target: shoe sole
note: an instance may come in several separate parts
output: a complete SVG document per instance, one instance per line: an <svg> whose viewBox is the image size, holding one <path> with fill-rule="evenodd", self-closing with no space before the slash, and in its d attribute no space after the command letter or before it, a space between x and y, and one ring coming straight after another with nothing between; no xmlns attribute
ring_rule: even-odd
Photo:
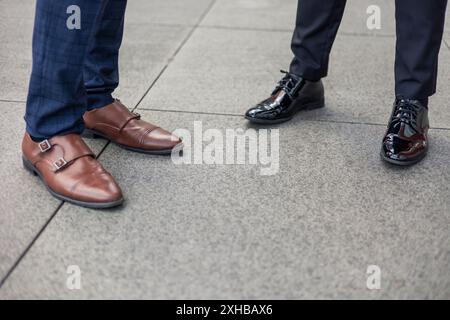
<svg viewBox="0 0 450 320"><path fill-rule="evenodd" d="M101 133L91 129L85 129L83 133L82 134L83 137L91 139L104 139L110 141L120 147L127 150L139 153L154 155L163 155L165 156L170 155L174 152L178 152L182 151L183 147L183 143L180 143L169 149L153 150L149 150L131 147L116 142L110 139Z"/></svg>
<svg viewBox="0 0 450 320"><path fill-rule="evenodd" d="M76 200L60 194L52 190L47 184L43 178L40 172L24 157L22 157L23 163L24 168L32 174L39 177L51 195L59 200L74 204L78 206L93 209L106 209L116 207L124 203L124 198L111 202L100 203L96 202L87 202Z"/></svg>
<svg viewBox="0 0 450 320"><path fill-rule="evenodd" d="M390 164L394 164L393 165L405 167L414 165L421 161L426 157L427 153L425 153L418 157L414 159L406 161L395 160L388 157L384 155L383 150L381 150L380 155L381 159Z"/></svg>
<svg viewBox="0 0 450 320"><path fill-rule="evenodd" d="M286 122L292 120L296 114L302 111L309 111L322 108L325 107L325 101L324 99L322 100L301 105L300 106L291 117L283 119L272 120L268 120L249 117L250 116L245 116L246 119L253 123L260 124L266 124L264 125L273 124L277 124Z"/></svg>

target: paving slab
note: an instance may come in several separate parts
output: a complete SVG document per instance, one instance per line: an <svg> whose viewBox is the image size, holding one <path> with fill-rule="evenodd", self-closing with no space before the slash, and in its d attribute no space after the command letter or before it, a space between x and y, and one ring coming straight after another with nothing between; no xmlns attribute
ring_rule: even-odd
<svg viewBox="0 0 450 320"><path fill-rule="evenodd" d="M286 69L291 59L289 45L290 33L248 30L198 29L164 74L160 80L139 107L156 109L235 114L243 114L250 107L268 96L282 75L277 71L281 68ZM394 63L395 39L391 37L374 37L339 35L336 41L330 62L329 77L325 79L326 93L326 108L303 114L299 116L308 119L384 124L390 115L394 94L393 67ZM449 128L450 122L450 114L447 110L450 92L447 88L447 81L450 77L450 50L444 45L440 57L440 67L438 94L431 100L431 115L432 125L436 127Z"/></svg>
<svg viewBox="0 0 450 320"><path fill-rule="evenodd" d="M202 24L202 26L233 28L243 28L269 30L283 30L292 31L295 26L295 22L297 9L298 0L218 0L218 1ZM394 2L389 0L356 0L347 2L346 10L344 16L340 29L340 33L362 34L379 36L382 35L392 35L395 33L394 10ZM369 16L366 11L370 5L375 5L379 7L381 16L381 28L370 30L367 26L367 20Z"/></svg>
<svg viewBox="0 0 450 320"><path fill-rule="evenodd" d="M215 0L135 0L127 2L127 23L144 23L161 24L184 25L195 25L206 10Z"/></svg>
<svg viewBox="0 0 450 320"><path fill-rule="evenodd" d="M37 177L31 175L23 169L21 159L21 142L25 126L23 119L25 107L24 103L0 102L2 112L0 116L3 132L0 138L0 144L2 148L2 156L0 162L0 169L1 175L0 188L2 192L0 199L0 279L2 279L58 206L60 202L51 196ZM106 143L101 140L89 140L88 144L97 155Z"/></svg>
<svg viewBox="0 0 450 320"><path fill-rule="evenodd" d="M156 23L182 25L192 25L196 23L201 15L207 7L211 4L213 0L134 0L127 3L127 23ZM28 0L0 0L0 17L17 18L33 18L35 10L35 2Z"/></svg>
<svg viewBox="0 0 450 320"><path fill-rule="evenodd" d="M241 114L252 104L266 96L280 78L279 68L286 68L291 58L289 47L290 34L286 32L274 32L245 30L197 29L167 69L140 106L144 108L158 108L164 110L173 110Z"/></svg>
<svg viewBox="0 0 450 320"><path fill-rule="evenodd" d="M211 27L240 28L282 30L292 30L295 25L295 21L297 4L297 0L217 0L211 11L201 24L202 27Z"/></svg>
<svg viewBox="0 0 450 320"><path fill-rule="evenodd" d="M121 84L115 94L125 102L134 107L169 60L189 31L191 27L173 26L165 26L146 24L129 24L126 28L124 41L120 55L120 68ZM31 70L31 45L25 41L20 43L14 42L10 36L5 40L7 51L2 50L0 56L0 67L2 67L1 79L3 85L0 89L0 99L7 100L26 100L29 78ZM27 30L30 34L31 42L32 22ZM14 52L22 52L16 56ZM24 29L17 32L22 33Z"/></svg>
<svg viewBox="0 0 450 320"><path fill-rule="evenodd" d="M240 28L270 30L283 30L292 31L295 25L295 22L298 0L218 0L208 16L200 26L205 27ZM348 0L339 33L358 34L372 36L395 36L395 3L391 0ZM380 20L381 24L379 29L369 29L366 22L373 11L367 11L372 6L377 6L380 11ZM450 34L450 19L447 18L446 25L446 32ZM450 17L450 10L447 10L447 17Z"/></svg>
<svg viewBox="0 0 450 320"><path fill-rule="evenodd" d="M127 24L126 28L124 42L120 54L120 84L118 89L114 94L130 107L134 107L143 96L150 86L178 48L190 30L190 27L178 26L164 26L148 24Z"/></svg>
<svg viewBox="0 0 450 320"><path fill-rule="evenodd" d="M3 18L16 18L14 19L32 18L34 17L35 9L35 1L23 0L0 0L0 17Z"/></svg>
<svg viewBox="0 0 450 320"><path fill-rule="evenodd" d="M450 175L447 160L450 156L450 141L447 130L431 130L431 153L425 161L410 169L393 168L381 162L378 155L380 137L385 129L381 126L307 121L298 118L291 122L277 127L280 131L280 170L278 175L261 176L257 165L176 165L168 158L129 153L114 146L107 149L100 159L115 176L124 189L127 200L124 207L110 211L85 210L69 205L64 206L2 288L0 298L137 298L168 299L203 298L211 299L374 298L450 298L450 258L448 225L450 221L449 179ZM248 128L241 117L142 111L144 117L170 129L185 128L192 130L194 121L202 121L204 129ZM68 265L79 265L82 276L82 290L66 289L67 269ZM379 265L382 273L381 290L368 290L366 269L370 265Z"/></svg>
<svg viewBox="0 0 450 320"><path fill-rule="evenodd" d="M29 80L29 76L31 72L32 58L32 53L31 49L33 22L32 18L0 18L0 40L2 44L0 51L0 80L1 84L0 89L0 100L10 100L25 101L26 99Z"/></svg>
<svg viewBox="0 0 450 320"><path fill-rule="evenodd" d="M136 24L127 20L123 45L120 53L121 57L120 65L121 85L116 94L125 102L134 107L182 42L192 27L187 25L160 25L148 23L142 23ZM34 17L29 18L10 18L0 19L0 24L2 31L0 38L2 45L0 52L0 66L2 70L0 77L2 84L0 91L0 100L11 100L26 101L29 77L31 70L31 43ZM197 19L202 14L198 13Z"/></svg>
<svg viewBox="0 0 450 320"><path fill-rule="evenodd" d="M59 202L51 197L38 181L22 168L20 145L24 128L23 116L24 112L24 103L0 102L1 111L0 115L3 133L0 137L2 149L2 156L0 162L0 168L1 176L0 187L2 191L0 198L0 279L3 279L7 272L57 207Z"/></svg>
<svg viewBox="0 0 450 320"><path fill-rule="evenodd" d="M380 36L395 35L395 1L387 0L348 0L345 12L339 32L351 34L357 34L373 36ZM380 28L372 29L368 27L367 22L370 16L374 14L372 6L378 7L380 14Z"/></svg>

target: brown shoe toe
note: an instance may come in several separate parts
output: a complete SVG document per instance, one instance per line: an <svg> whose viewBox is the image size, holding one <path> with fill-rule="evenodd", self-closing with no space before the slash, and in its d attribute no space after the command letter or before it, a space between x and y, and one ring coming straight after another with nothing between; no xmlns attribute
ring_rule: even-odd
<svg viewBox="0 0 450 320"><path fill-rule="evenodd" d="M22 145L24 167L40 177L51 194L58 199L89 208L108 208L120 205L123 201L123 197L120 188L114 179L101 165L96 159L95 156L79 135L71 134L55 137L38 143L34 142L28 134L25 134Z"/></svg>
<svg viewBox="0 0 450 320"><path fill-rule="evenodd" d="M169 132L159 127L147 133L142 139L141 143L144 149L153 150L165 151L170 152L176 147L180 146L182 143L181 139Z"/></svg>
<svg viewBox="0 0 450 320"><path fill-rule="evenodd" d="M73 196L84 199L85 202L93 202L101 204L108 203L112 203L121 202L123 199L122 191L111 175L107 173L103 172L103 173L93 175L87 177L83 179L78 183L72 187L72 192Z"/></svg>

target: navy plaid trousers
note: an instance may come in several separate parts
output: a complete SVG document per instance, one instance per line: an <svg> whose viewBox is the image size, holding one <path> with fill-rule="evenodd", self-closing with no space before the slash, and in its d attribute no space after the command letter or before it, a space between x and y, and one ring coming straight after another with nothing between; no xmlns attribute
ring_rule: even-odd
<svg viewBox="0 0 450 320"><path fill-rule="evenodd" d="M104 106L113 101L112 92L117 88L119 80L118 69L118 56L123 34L124 18L127 0L37 0L33 40L33 64L28 94L25 118L28 133L34 137L43 139L58 135L70 133L81 133L84 129L82 117L85 111ZM79 25L73 21L80 21Z"/></svg>

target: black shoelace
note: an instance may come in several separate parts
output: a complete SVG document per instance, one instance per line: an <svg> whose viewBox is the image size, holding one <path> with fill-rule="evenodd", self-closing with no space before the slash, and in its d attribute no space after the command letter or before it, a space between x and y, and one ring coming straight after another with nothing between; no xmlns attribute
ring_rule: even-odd
<svg viewBox="0 0 450 320"><path fill-rule="evenodd" d="M299 79L295 76L289 72L282 70L279 71L284 74L286 74L285 75L282 80L279 81L278 84L272 94L273 95L277 93L281 90L282 90L288 95L291 100L294 100L294 94L298 91L296 87L300 82L300 79Z"/></svg>
<svg viewBox="0 0 450 320"><path fill-rule="evenodd" d="M403 123L410 125L413 129L417 131L417 121L418 111L419 107L407 100L402 99L398 101L395 108L393 113L391 122L394 127L398 124Z"/></svg>

